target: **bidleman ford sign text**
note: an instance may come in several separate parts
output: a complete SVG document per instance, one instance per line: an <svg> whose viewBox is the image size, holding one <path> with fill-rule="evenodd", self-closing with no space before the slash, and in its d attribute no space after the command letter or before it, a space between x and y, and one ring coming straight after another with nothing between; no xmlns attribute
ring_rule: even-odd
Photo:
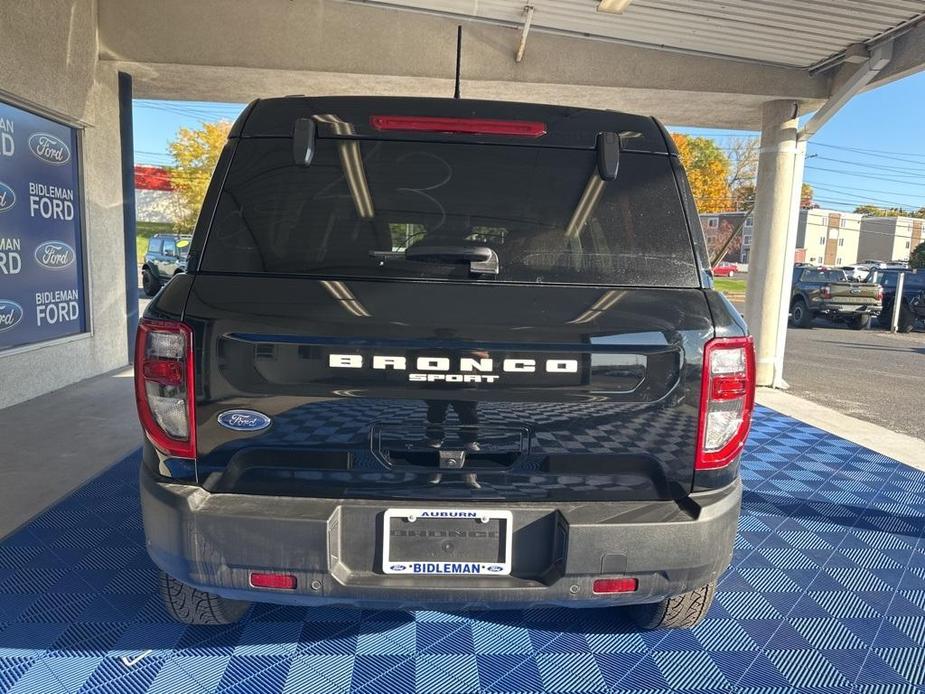
<svg viewBox="0 0 925 694"><path fill-rule="evenodd" d="M76 131L70 127L0 101L0 352L87 331L85 296Z"/></svg>

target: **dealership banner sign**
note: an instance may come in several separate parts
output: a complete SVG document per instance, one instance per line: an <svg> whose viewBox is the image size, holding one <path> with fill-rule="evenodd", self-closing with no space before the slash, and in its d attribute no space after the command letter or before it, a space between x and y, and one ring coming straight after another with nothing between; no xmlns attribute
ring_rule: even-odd
<svg viewBox="0 0 925 694"><path fill-rule="evenodd" d="M0 351L86 332L85 302L77 137L76 129L0 101Z"/></svg>

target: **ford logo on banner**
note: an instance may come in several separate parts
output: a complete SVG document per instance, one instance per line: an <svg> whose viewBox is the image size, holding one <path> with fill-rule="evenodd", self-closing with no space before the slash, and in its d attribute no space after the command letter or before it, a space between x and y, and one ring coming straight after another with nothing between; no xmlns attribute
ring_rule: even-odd
<svg viewBox="0 0 925 694"><path fill-rule="evenodd" d="M22 306L13 301L9 300L0 299L0 332L4 332L13 328L21 322L24 314Z"/></svg>
<svg viewBox="0 0 925 694"><path fill-rule="evenodd" d="M14 206L16 199L15 191L8 185L0 180L0 212L6 212Z"/></svg>
<svg viewBox="0 0 925 694"><path fill-rule="evenodd" d="M70 161L71 155L69 147L66 143L57 136L46 133L36 133L31 135L28 141L29 148L34 155L41 160L53 165L63 165Z"/></svg>
<svg viewBox="0 0 925 694"><path fill-rule="evenodd" d="M218 415L217 420L221 426L231 430L248 432L261 430L269 427L271 423L271 419L262 413L250 410L235 409L223 412Z"/></svg>
<svg viewBox="0 0 925 694"><path fill-rule="evenodd" d="M48 241L39 245L35 251L35 258L37 263L43 267L50 270L61 270L66 268L74 263L76 256L74 249L66 243L58 241Z"/></svg>

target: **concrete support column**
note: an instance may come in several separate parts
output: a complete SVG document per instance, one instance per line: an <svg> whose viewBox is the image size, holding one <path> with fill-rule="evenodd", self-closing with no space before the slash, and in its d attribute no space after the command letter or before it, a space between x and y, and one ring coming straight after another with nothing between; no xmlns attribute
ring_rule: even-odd
<svg viewBox="0 0 925 694"><path fill-rule="evenodd" d="M787 100L765 102L762 112L762 129L754 213L754 227L749 263L749 278L745 316L755 340L758 386L783 386L782 370L789 300L805 151L805 144L798 139L797 103Z"/></svg>

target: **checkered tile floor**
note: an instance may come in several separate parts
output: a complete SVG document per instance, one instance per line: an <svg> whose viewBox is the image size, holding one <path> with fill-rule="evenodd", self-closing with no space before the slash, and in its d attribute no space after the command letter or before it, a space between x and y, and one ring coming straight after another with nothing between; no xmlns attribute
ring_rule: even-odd
<svg viewBox="0 0 925 694"><path fill-rule="evenodd" d="M766 409L758 410L744 465L745 501L734 566L723 578L710 617L694 631L639 633L616 611L541 610L466 614L369 612L343 608L313 610L258 605L241 625L228 628L191 628L169 622L155 592L155 571L145 553L136 497L136 456L122 462L0 543L0 692L198 693L203 692L615 692L866 692L881 694L925 694L925 474Z"/></svg>

